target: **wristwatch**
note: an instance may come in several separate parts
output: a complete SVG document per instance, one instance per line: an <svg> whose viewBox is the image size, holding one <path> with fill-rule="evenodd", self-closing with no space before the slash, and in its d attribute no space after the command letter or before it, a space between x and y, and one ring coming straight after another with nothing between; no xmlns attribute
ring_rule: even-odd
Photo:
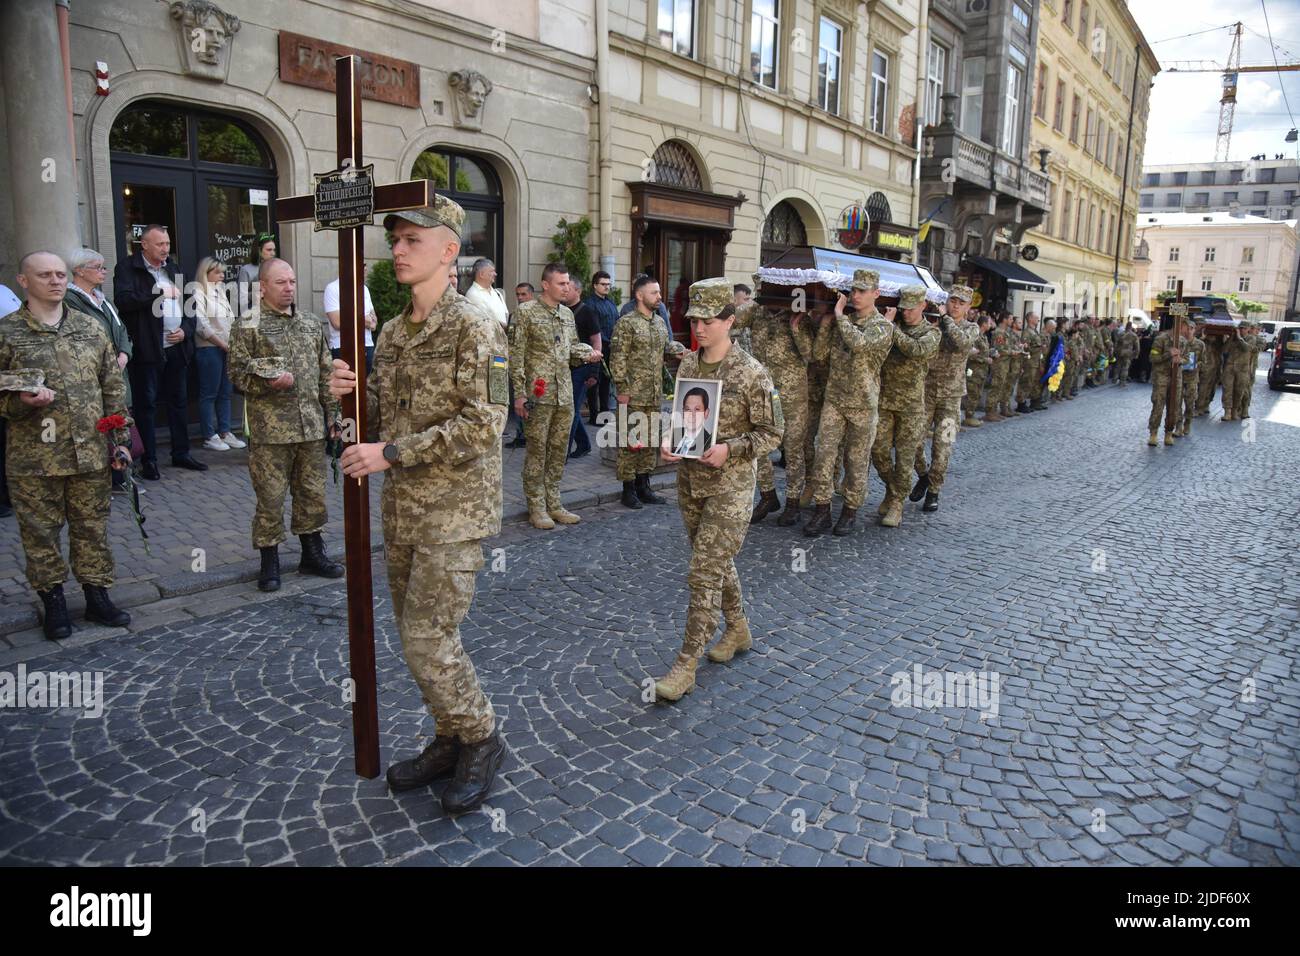
<svg viewBox="0 0 1300 956"><path fill-rule="evenodd" d="M395 464L399 463L400 455L400 451L395 444L390 442L385 445L382 452L383 458L391 464Z"/></svg>

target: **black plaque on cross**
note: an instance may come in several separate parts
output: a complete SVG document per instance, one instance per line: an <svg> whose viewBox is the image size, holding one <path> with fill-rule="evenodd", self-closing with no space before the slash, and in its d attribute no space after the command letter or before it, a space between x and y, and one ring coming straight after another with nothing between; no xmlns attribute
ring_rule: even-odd
<svg viewBox="0 0 1300 956"><path fill-rule="evenodd" d="M341 353L356 376L356 388L343 402L347 441L362 442L367 434L366 393L363 228L373 224L373 216L431 205L434 187L427 179L376 186L372 166L363 166L361 99L357 56L336 57L336 92L337 170L315 176L314 194L277 199L274 210L276 222L312 221L316 230L334 229L338 235ZM363 777L375 778L380 771L373 616L368 479L364 477L345 481L344 506L350 669L354 692L352 711L356 772Z"/></svg>

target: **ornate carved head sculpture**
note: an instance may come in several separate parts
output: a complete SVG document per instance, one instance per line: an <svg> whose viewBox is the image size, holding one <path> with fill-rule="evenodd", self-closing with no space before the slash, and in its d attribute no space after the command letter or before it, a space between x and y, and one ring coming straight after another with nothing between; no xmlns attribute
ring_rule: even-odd
<svg viewBox="0 0 1300 956"><path fill-rule="evenodd" d="M456 126L476 130L481 129L485 102L493 87L491 82L476 70L459 70L451 73L448 78L448 84L453 94L452 99L454 106L454 121Z"/></svg>
<svg viewBox="0 0 1300 956"><path fill-rule="evenodd" d="M170 6L170 16L176 21L183 68L189 74L220 81L224 80L227 73L231 40L241 27L239 18L227 13L208 0L175 0Z"/></svg>

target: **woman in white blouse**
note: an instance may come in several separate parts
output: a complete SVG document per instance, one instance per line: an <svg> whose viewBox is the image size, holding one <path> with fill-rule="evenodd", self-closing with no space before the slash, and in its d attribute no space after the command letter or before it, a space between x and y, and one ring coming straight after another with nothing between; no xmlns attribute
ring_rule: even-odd
<svg viewBox="0 0 1300 956"><path fill-rule="evenodd" d="M205 448L220 451L246 447L245 443L233 436L230 425L231 385L228 373L229 337L234 315L223 281L225 272L221 262L211 257L206 257L199 262L194 307L197 321L196 356L199 384L199 413Z"/></svg>

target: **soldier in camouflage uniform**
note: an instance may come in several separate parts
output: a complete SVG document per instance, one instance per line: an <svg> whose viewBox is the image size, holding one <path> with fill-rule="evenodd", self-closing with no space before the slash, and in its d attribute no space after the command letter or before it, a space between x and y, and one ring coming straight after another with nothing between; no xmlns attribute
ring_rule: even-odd
<svg viewBox="0 0 1300 956"><path fill-rule="evenodd" d="M1250 419L1249 411L1256 375L1258 369L1259 355L1265 348L1258 320L1248 320L1251 332L1250 337L1250 345L1251 353L1245 378L1239 381L1239 388L1238 399L1234 407L1238 419Z"/></svg>
<svg viewBox="0 0 1300 956"><path fill-rule="evenodd" d="M1254 327L1250 320L1243 319L1240 326L1228 337L1224 347L1225 367L1222 382L1223 421L1241 420L1249 416L1249 401L1254 382L1254 366L1260 346L1258 337L1253 332Z"/></svg>
<svg viewBox="0 0 1300 956"><path fill-rule="evenodd" d="M615 323L611 344L610 372L620 410L625 416L625 424L619 423L619 446L617 452L616 473L623 486L621 504L638 510L645 504L665 504L666 500L651 490L650 478L655 466L663 385L664 360L666 356L678 356L687 351L682 344L672 339L656 311L662 298L658 282L649 276L640 276L633 287L632 294L637 307Z"/></svg>
<svg viewBox="0 0 1300 956"><path fill-rule="evenodd" d="M1087 345L1083 330L1083 324L1080 320L1076 320L1071 323L1071 328L1067 338L1067 352L1068 356L1065 383L1062 390L1065 394L1066 400L1072 400L1078 396L1078 385L1080 373L1087 367L1088 362Z"/></svg>
<svg viewBox="0 0 1300 956"><path fill-rule="evenodd" d="M1043 384L1042 379L1047 341L1039 327L1039 316L1035 313L1029 313L1025 319L1026 326L1022 334L1022 346L1025 352L1018 388L1018 396L1021 402L1020 411L1026 413L1046 408L1042 399Z"/></svg>
<svg viewBox="0 0 1300 956"><path fill-rule="evenodd" d="M809 314L761 306L751 301L737 308L735 325L752 330L753 354L763 365L776 387L784 417L783 451L785 459L786 503L776 523L787 527L797 523L800 513L800 499L804 493L807 462L805 452L808 429L808 368L813 356L813 345L817 327ZM751 515L751 522L760 521L782 506L775 490L775 471L769 456L760 456L757 468L760 497Z"/></svg>
<svg viewBox="0 0 1300 956"><path fill-rule="evenodd" d="M1205 351L1201 359L1198 380L1198 392L1196 417L1206 416L1223 373L1225 349L1229 337L1219 334L1205 336Z"/></svg>
<svg viewBox="0 0 1300 956"><path fill-rule="evenodd" d="M879 423L871 454L876 470L886 485L886 495L880 506L881 526L896 527L901 523L903 502L911 484L910 478L918 449L925 439L925 384L930 357L937 351L941 338L939 330L924 320L925 288L919 285L903 286L899 294L899 315L895 322L891 350L882 367L879 404Z"/></svg>
<svg viewBox="0 0 1300 956"><path fill-rule="evenodd" d="M542 288L537 298L519 305L510 328L510 374L515 396L515 411L524 421L526 452L522 478L531 522L538 529L550 530L557 524L577 524L580 518L563 507L560 491L573 415L571 366L600 362L602 353L579 341L572 312L560 302L568 295L568 269L561 263L549 263L543 271Z"/></svg>
<svg viewBox="0 0 1300 956"><path fill-rule="evenodd" d="M24 306L0 320L0 413L7 421L6 463L9 492L26 558L26 578L44 605L43 629L48 639L69 637L71 628L63 587L69 573L60 546L63 525L67 523L72 572L82 585L86 601L85 619L112 627L125 627L131 617L112 603L107 590L113 583L114 564L107 533L110 504L110 470L129 467L129 418L124 404L125 386L116 360L117 352L97 319L65 305L68 271L61 258L50 252L35 252L22 257L18 282L28 295ZM98 432L100 418L120 414L125 424L110 435L119 448L110 456L109 435Z"/></svg>
<svg viewBox="0 0 1300 956"><path fill-rule="evenodd" d="M465 212L451 200L437 195L432 206L387 216L383 224L392 234L396 280L411 287L411 305L382 327L375 350L373 373L367 377L367 442L345 448L341 461L348 478L386 471L382 499L384 548L395 617L406 661L436 724L436 738L420 755L391 765L386 778L394 791L421 787L455 772L441 799L445 812L455 814L476 808L487 795L506 751L493 712L460 639L459 627L473 600L476 573L484 564L481 540L500 531L502 500L501 438L507 416L509 378L506 336L498 321L465 300L450 281L449 267L457 261ZM340 398L355 389L355 376L341 359L335 360L330 392Z"/></svg>
<svg viewBox="0 0 1300 956"><path fill-rule="evenodd" d="M1179 404L1181 400L1178 389L1181 379L1180 368L1184 360L1190 339L1185 333L1187 326L1184 318L1183 326L1184 334L1175 338L1173 326L1157 334L1152 344L1150 355L1152 370L1152 391L1151 398L1152 408L1148 423L1149 433L1148 446L1158 445L1157 435L1160 424L1165 418L1171 375L1178 375L1175 385L1174 401ZM1165 425L1164 445L1174 445L1174 430ZM1176 419L1179 410L1176 406Z"/></svg>
<svg viewBox="0 0 1300 956"><path fill-rule="evenodd" d="M1020 413L1018 406L1021 399L1018 388L1025 360L1022 321L1019 316L1012 316L1008 333L1012 351L1005 389L1006 398L1003 403L1004 409L1000 412L1006 417L1017 417Z"/></svg>
<svg viewBox="0 0 1300 956"><path fill-rule="evenodd" d="M990 365L988 333L993 324L992 319L985 314L981 314L977 326L979 333L972 343L968 358L967 391L962 403L964 417L961 423L962 427L977 428L982 426L982 422L975 417L989 372Z"/></svg>
<svg viewBox="0 0 1300 956"><path fill-rule="evenodd" d="M667 462L677 462L677 499L692 550L687 582L690 594L683 645L670 670L655 686L657 698L673 701L694 690L697 661L718 627L720 613L727 623L721 640L708 652L711 661L724 662L753 645L745 615L741 588L734 562L748 530L756 478L755 462L770 453L780 444L783 424L780 401L768 375L756 359L731 344L729 335L734 319L730 282L725 277L698 281L690 286L688 316L699 349L683 357L677 378L721 380L714 444L698 459L682 459L670 453L672 435L666 436L660 450Z"/></svg>
<svg viewBox="0 0 1300 956"><path fill-rule="evenodd" d="M1187 342L1181 374L1180 391L1180 408L1181 420L1174 431L1174 438L1185 437L1189 435L1198 395L1199 366L1203 360L1206 349L1204 338L1204 330L1194 317L1188 320L1194 336Z"/></svg>
<svg viewBox="0 0 1300 956"><path fill-rule="evenodd" d="M871 453L877 429L881 366L889 354L894 334L894 325L874 308L879 291L879 273L874 270L856 269L850 289L854 311L852 319L845 316L845 295L838 295L832 320L821 325L813 346L814 359L828 361L828 378L818 431L819 442L811 476L815 512L802 533L813 538L830 528L830 504L834 477L843 459L845 466L842 509L832 533L846 536L856 524L856 514L866 497Z"/></svg>
<svg viewBox="0 0 1300 956"><path fill-rule="evenodd" d="M930 436L930 459L927 464L924 437L917 447L914 465L918 479L908 499L916 503L924 496L923 511L937 511L939 496L957 434L962 402L967 388L967 362L971 347L980 336L979 326L966 319L974 291L964 285L953 285L950 289L944 313L938 323L940 342L938 349L930 356L924 389L924 427Z"/></svg>
<svg viewBox="0 0 1300 956"><path fill-rule="evenodd" d="M829 370L829 363L824 361L820 362L814 357L807 367L807 381L808 397L804 446L805 473L815 459L817 439ZM823 308L815 308L803 321L811 322L810 327L815 335L821 324L831 321L828 310ZM806 479L800 500L800 506L809 506L812 502L811 482Z"/></svg>
<svg viewBox="0 0 1300 956"><path fill-rule="evenodd" d="M1102 383L1102 373L1097 370L1097 366L1106 354L1106 350L1101 331L1098 326L1099 319L1095 314L1088 317L1083 330L1088 352L1088 370L1085 379L1085 387L1096 388Z"/></svg>
<svg viewBox="0 0 1300 956"><path fill-rule="evenodd" d="M1003 411L1005 407L1007 385L1010 372L1011 354L1013 347L1009 327L1010 315L1003 312L998 318L990 338L989 358L991 363L991 375L983 422L999 422L1004 420Z"/></svg>
<svg viewBox="0 0 1300 956"><path fill-rule="evenodd" d="M229 372L232 384L245 394L249 433L249 472L256 499L251 537L262 558L257 587L264 592L280 589L279 544L285 540L283 513L286 494L292 494L291 531L300 538L302 551L299 572L330 578L343 577L343 566L328 559L320 533L327 523L325 492L325 438L338 415L338 404L329 393L331 355L321 318L295 307L296 281L293 268L282 259L267 259L259 266L260 305L240 318L231 330Z"/></svg>
<svg viewBox="0 0 1300 956"><path fill-rule="evenodd" d="M1129 372L1132 362L1136 358L1139 348L1139 337L1131 325L1126 323L1117 341L1116 348L1117 370L1117 379L1120 386L1127 386L1129 379Z"/></svg>

